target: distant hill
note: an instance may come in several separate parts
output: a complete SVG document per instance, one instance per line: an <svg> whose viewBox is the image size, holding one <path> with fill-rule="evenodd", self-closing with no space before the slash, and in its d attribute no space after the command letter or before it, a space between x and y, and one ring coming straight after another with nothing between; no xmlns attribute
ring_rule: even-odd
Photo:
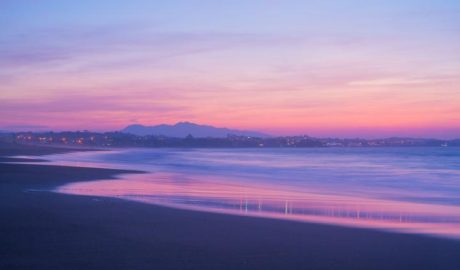
<svg viewBox="0 0 460 270"><path fill-rule="evenodd" d="M169 125L165 124L153 126L145 126L137 124L131 125L121 130L121 132L133 134L138 135L161 135L169 137L175 137L182 138L188 136L189 134L195 137L227 137L228 134L244 136L257 137L269 137L269 135L263 133L251 131L236 130L224 128L219 128L207 125L201 125L188 122L180 122L173 125Z"/></svg>

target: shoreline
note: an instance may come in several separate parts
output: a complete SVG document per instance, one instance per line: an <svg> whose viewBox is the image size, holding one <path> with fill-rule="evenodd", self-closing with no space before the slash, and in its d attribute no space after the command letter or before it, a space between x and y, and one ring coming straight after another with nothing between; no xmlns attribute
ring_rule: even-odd
<svg viewBox="0 0 460 270"><path fill-rule="evenodd" d="M151 269L157 267L161 269L365 269L460 269L460 241L425 236L378 231L358 228L348 228L331 225L183 210L113 198L67 195L54 192L24 192L28 189L44 189L74 182L116 178L119 173L140 173L135 171L57 166L42 164L38 165L2 163L0 158L0 214L0 239L3 244L0 248L0 269Z"/></svg>
<svg viewBox="0 0 460 270"><path fill-rule="evenodd" d="M376 220L364 218L360 222L344 219L340 217L328 215L306 215L299 212L297 213L289 212L271 211L257 212L253 204L251 209L244 209L241 204L239 210L237 207L219 208L208 207L200 204L188 204L164 201L156 201L142 198L142 195L139 197L133 193L129 195L119 195L87 192L86 189L91 190L101 188L101 183L118 185L122 183L132 182L134 186L136 182L136 173L145 174L149 176L150 172L130 172L126 173L122 172L118 175L117 179L99 179L90 181L65 183L49 191L61 194L76 196L111 198L150 205L182 210L227 215L231 215L243 217L250 217L262 219L269 219L282 220L290 222L310 223L314 224L361 229L391 233L422 236L460 241L460 236L451 232L444 232L440 230L427 231L427 228L434 228L438 223L424 224L425 227L411 227L401 225L394 221L388 220L384 223L372 223ZM454 226L450 224L445 224L448 229Z"/></svg>

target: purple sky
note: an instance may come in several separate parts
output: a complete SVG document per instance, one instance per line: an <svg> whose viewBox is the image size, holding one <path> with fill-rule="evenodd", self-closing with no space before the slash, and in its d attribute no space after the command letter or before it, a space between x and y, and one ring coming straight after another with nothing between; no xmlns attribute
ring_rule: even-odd
<svg viewBox="0 0 460 270"><path fill-rule="evenodd" d="M154 124L188 121L232 128L257 130L274 134L307 134L315 136L375 137L388 136L406 136L452 138L460 135L460 1L454 1L233 1L118 1L19 1L0 1L0 129L23 130L63 129L116 130L133 123Z"/></svg>

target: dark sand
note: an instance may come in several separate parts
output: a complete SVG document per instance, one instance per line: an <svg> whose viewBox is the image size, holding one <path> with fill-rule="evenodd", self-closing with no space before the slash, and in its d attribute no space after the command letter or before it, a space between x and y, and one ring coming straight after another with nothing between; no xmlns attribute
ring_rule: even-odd
<svg viewBox="0 0 460 270"><path fill-rule="evenodd" d="M185 269L406 269L441 269L460 270L460 241L421 236L400 234L315 224L187 211L114 199L65 195L42 191L27 191L48 189L69 182L109 178L122 171L113 170L18 164L0 164L0 269Z"/></svg>

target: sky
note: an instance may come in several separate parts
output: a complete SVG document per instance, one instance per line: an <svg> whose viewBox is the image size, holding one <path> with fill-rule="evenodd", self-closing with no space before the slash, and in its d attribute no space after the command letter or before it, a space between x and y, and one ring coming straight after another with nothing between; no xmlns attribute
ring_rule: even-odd
<svg viewBox="0 0 460 270"><path fill-rule="evenodd" d="M231 128L255 130L277 135L307 134L313 136L360 137L411 136L415 137L460 138L460 0L380 0L282 1L278 0L186 1L104 1L49 1L1 0L0 8L0 130L117 130L134 123L149 125L187 121Z"/></svg>

